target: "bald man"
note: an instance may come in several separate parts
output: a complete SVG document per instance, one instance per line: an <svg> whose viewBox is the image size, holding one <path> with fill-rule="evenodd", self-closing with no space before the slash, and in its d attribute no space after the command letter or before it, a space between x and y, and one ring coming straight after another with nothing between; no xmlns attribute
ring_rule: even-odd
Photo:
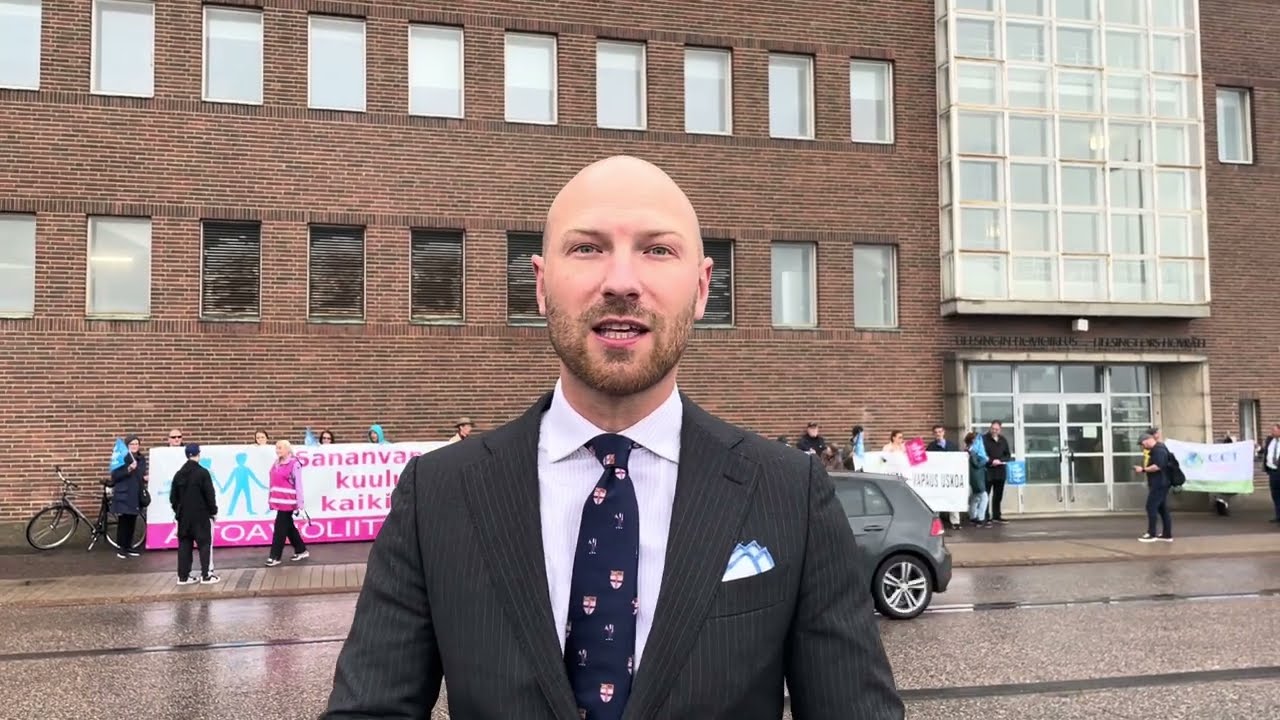
<svg viewBox="0 0 1280 720"><path fill-rule="evenodd" d="M405 467L384 526L374 544L350 633L339 657L326 719L383 718L427 719L445 681L451 720L777 720L783 714L785 681L794 720L896 720L905 717L870 605L869 580L859 572L854 539L829 478L816 458L757 436L706 414L677 389L677 366L706 304L713 261L704 256L697 215L683 191L659 168L632 157L612 157L585 168L562 189L548 210L542 255L533 258L539 304L561 366L554 388L517 419L472 442L450 445L414 459Z"/></svg>

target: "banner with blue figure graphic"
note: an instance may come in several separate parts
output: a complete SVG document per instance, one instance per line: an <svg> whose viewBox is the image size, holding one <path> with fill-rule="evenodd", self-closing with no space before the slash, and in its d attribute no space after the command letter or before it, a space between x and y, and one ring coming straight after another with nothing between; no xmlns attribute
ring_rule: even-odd
<svg viewBox="0 0 1280 720"><path fill-rule="evenodd" d="M115 445L111 457L108 473L112 472L116 469L125 465L129 456L128 446L124 442L123 438L116 438Z"/></svg>
<svg viewBox="0 0 1280 720"><path fill-rule="evenodd" d="M373 540L389 509L391 495L405 465L414 457L442 447L445 442L410 442L381 444L362 443L294 446L294 453L298 460L308 521L298 528L308 543L339 542ZM267 503L271 467L276 462L276 451L273 445L203 445L199 463L211 473L219 510L214 526L213 546L258 546L270 544L275 513ZM153 497L162 498L148 509L148 549L169 549L177 546L176 525L167 499L173 476L187 461L182 447L154 447L150 452L150 487Z"/></svg>

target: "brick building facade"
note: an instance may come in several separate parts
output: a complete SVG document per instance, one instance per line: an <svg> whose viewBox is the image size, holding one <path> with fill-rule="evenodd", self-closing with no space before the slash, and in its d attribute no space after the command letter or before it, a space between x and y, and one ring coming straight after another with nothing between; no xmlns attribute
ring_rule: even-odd
<svg viewBox="0 0 1280 720"><path fill-rule="evenodd" d="M552 195L579 167L611 153L637 154L662 166L686 189L731 273L719 275L721 325L698 330L682 370L682 388L704 406L755 431L794 436L812 418L835 440L862 423L877 448L892 427L923 434L941 418L956 434L1010 408L1010 434L1024 433L1020 414L1041 397L978 401L979 387L1006 368L1026 389L1069 366L1110 379L1110 367L1143 368L1151 418L1190 439L1253 431L1277 418L1277 336L1260 329L1279 291L1268 262L1280 194L1280 78L1269 41L1280 22L1268 0L1203 0L1189 3L1193 123L1206 159L1209 297L1181 302L995 301L944 278L946 238L940 220L940 163L963 137L957 130L939 147L939 112L959 117L964 100L940 96L939 66L957 66L955 52L985 52L970 31L988 21L1004 49L1010 23L1036 26L1067 48L1074 31L1106 38L1110 26L1068 16L1072 1L1036 20L1037 0L992 3L990 9L1031 16L986 15L980 2L933 2L700 4L663 2L554 3L534 18L509 2L254 0L147 2L0 0L0 24L11 41L37 36L38 66L0 68L0 246L10 247L0 334L0 519L18 519L52 495L54 462L87 477L104 468L114 436L134 431L156 446L171 426L204 443L247 442L257 427L297 440L306 425L355 440L375 421L394 439L445 439L457 415L470 415L482 430L510 419L552 383L556 366L543 330L520 313L529 298L521 233L538 233ZM730 65L724 118L687 119L686 89L691 48ZM1124 436L1112 416L1112 379L1095 380L1104 418L1082 433L1060 418L1063 442L1097 437L1102 487L1120 486ZM1243 90L1247 163L1220 163L1215 106L1219 86ZM627 110L614 82L639 60L639 129L602 129L608 112ZM870 328L855 309L855 246L889 263L869 277ZM1144 44L1177 36L1141 1ZM597 108L598 41L615 43L602 73L610 107ZM1042 499L1027 498L1023 512L1101 508ZM444 81L450 48L458 48L460 89ZM885 107L888 122L866 123L853 107ZM539 85L538 59L555 68L550 91ZM1204 266L1152 256L1151 268ZM1124 492L1108 490L1108 508L1131 505ZM778 138L789 123L812 139ZM363 56L363 73L333 64ZM947 36L968 38L939 49L938 27ZM508 122L515 110L547 117ZM241 102L205 100L223 91Z"/></svg>

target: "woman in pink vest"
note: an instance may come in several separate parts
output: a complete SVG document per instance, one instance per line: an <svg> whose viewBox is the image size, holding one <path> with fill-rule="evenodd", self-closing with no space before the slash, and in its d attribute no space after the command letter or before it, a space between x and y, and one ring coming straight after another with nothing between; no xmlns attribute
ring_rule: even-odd
<svg viewBox="0 0 1280 720"><path fill-rule="evenodd" d="M267 567L280 565L286 537L294 551L292 561L299 561L310 557L305 544L294 522L294 513L305 509L299 463L292 451L291 442L282 439L275 442L277 458L270 471L268 506L276 512L270 555L266 562Z"/></svg>

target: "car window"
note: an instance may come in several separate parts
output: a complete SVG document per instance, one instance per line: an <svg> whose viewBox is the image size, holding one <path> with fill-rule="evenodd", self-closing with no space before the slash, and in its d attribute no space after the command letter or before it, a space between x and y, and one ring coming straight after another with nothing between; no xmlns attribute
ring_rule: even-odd
<svg viewBox="0 0 1280 720"><path fill-rule="evenodd" d="M844 508L847 517L856 517L864 515L864 492L859 482L841 482L836 487L837 498Z"/></svg>
<svg viewBox="0 0 1280 720"><path fill-rule="evenodd" d="M892 507L882 491L873 483L866 483L863 485L864 495L864 506L866 515L892 515Z"/></svg>

